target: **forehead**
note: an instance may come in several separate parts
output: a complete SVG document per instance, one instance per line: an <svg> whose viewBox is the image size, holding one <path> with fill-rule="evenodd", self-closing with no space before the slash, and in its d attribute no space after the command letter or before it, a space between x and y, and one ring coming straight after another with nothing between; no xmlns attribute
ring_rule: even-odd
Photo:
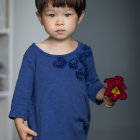
<svg viewBox="0 0 140 140"><path fill-rule="evenodd" d="M74 9L67 6L65 7L53 7L51 3L48 3L48 6L45 7L45 11L74 11Z"/></svg>

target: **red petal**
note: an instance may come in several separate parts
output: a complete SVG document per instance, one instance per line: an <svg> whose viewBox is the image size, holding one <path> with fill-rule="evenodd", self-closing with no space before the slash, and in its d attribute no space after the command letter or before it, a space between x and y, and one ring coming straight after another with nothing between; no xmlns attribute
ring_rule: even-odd
<svg viewBox="0 0 140 140"><path fill-rule="evenodd" d="M115 101L119 100L115 97L117 96L113 96L112 98L111 96L111 100Z"/></svg>
<svg viewBox="0 0 140 140"><path fill-rule="evenodd" d="M127 97L128 96L124 93L120 95L120 100L125 100Z"/></svg>
<svg viewBox="0 0 140 140"><path fill-rule="evenodd" d="M104 80L105 83L109 83L110 81L110 79L108 78Z"/></svg>
<svg viewBox="0 0 140 140"><path fill-rule="evenodd" d="M111 89L106 89L105 94L103 95L107 96L111 96Z"/></svg>
<svg viewBox="0 0 140 140"><path fill-rule="evenodd" d="M116 79L115 78L113 82L114 84L115 85L120 85L120 81Z"/></svg>
<svg viewBox="0 0 140 140"><path fill-rule="evenodd" d="M124 90L128 88L123 84L122 86L121 84L121 89Z"/></svg>
<svg viewBox="0 0 140 140"><path fill-rule="evenodd" d="M124 78L120 76L115 76L115 78L122 82L124 81Z"/></svg>
<svg viewBox="0 0 140 140"><path fill-rule="evenodd" d="M112 82L113 78L107 78L103 81L106 83L108 83Z"/></svg>
<svg viewBox="0 0 140 140"><path fill-rule="evenodd" d="M113 83L109 83L108 86L108 88L112 88L113 87Z"/></svg>

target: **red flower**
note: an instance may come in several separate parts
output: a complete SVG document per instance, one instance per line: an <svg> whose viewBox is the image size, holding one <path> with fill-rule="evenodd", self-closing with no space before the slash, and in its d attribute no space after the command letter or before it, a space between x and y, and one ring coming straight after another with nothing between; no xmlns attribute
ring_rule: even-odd
<svg viewBox="0 0 140 140"><path fill-rule="evenodd" d="M103 81L108 84L107 87L107 88L104 95L107 96L108 96L112 99L110 100L117 101L118 99L122 100L125 100L127 97L126 92L125 94L124 90L127 89L124 83L123 84L124 80L123 77L119 76L115 76L114 78L108 78Z"/></svg>

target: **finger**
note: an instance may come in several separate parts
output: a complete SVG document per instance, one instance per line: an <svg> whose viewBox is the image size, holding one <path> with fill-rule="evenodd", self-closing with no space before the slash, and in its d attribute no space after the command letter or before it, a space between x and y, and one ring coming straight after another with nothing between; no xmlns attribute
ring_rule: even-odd
<svg viewBox="0 0 140 140"><path fill-rule="evenodd" d="M33 138L34 137L28 134L27 136L27 140L32 140Z"/></svg>
<svg viewBox="0 0 140 140"><path fill-rule="evenodd" d="M107 105L109 104L104 103L104 106L108 108L112 108L114 106Z"/></svg>
<svg viewBox="0 0 140 140"><path fill-rule="evenodd" d="M27 130L27 134L31 135L32 136L37 136L37 133L29 128Z"/></svg>
<svg viewBox="0 0 140 140"><path fill-rule="evenodd" d="M104 96L104 100L106 100L110 102L112 101L110 97L106 96Z"/></svg>
<svg viewBox="0 0 140 140"><path fill-rule="evenodd" d="M108 96L104 96L103 99L108 99L109 97Z"/></svg>
<svg viewBox="0 0 140 140"><path fill-rule="evenodd" d="M109 106L114 106L114 103L106 101L104 101L105 104Z"/></svg>
<svg viewBox="0 0 140 140"><path fill-rule="evenodd" d="M26 133L21 135L19 134L20 139L22 140L26 140L27 138L27 134Z"/></svg>
<svg viewBox="0 0 140 140"><path fill-rule="evenodd" d="M104 99L104 101L106 104L113 105L117 102L111 100L110 97L105 96Z"/></svg>
<svg viewBox="0 0 140 140"><path fill-rule="evenodd" d="M106 98L105 97L104 102L105 104L112 105L112 103Z"/></svg>

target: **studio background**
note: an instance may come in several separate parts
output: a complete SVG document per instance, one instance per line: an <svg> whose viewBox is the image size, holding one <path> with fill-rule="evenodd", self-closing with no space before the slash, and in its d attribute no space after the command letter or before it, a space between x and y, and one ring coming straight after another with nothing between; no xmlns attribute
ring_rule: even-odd
<svg viewBox="0 0 140 140"><path fill-rule="evenodd" d="M140 50L140 26L140 0L87 0L87 6L86 13L84 19L77 29L73 37L78 40L91 46L94 54L96 69L99 78L102 83L104 79L108 77L113 77L116 75L120 75L124 77L125 83L129 89L126 90L128 97L128 99L124 101L118 101L115 106L111 109L105 108L104 105L98 106L90 100L91 116L91 120L89 134L87 140L127 140L138 139L140 136L139 129L140 131L140 110L139 108L140 104L139 100L140 98L140 94L139 90L140 84L139 80L140 76L139 72L140 70L140 58L139 54ZM34 0L14 0L14 66L14 81L13 86L15 86L17 78L23 55L27 48L34 42L38 42L43 40L48 36L40 25L40 24L35 14L36 10ZM13 124L14 130L14 136L13 140L19 140L18 135Z"/></svg>

